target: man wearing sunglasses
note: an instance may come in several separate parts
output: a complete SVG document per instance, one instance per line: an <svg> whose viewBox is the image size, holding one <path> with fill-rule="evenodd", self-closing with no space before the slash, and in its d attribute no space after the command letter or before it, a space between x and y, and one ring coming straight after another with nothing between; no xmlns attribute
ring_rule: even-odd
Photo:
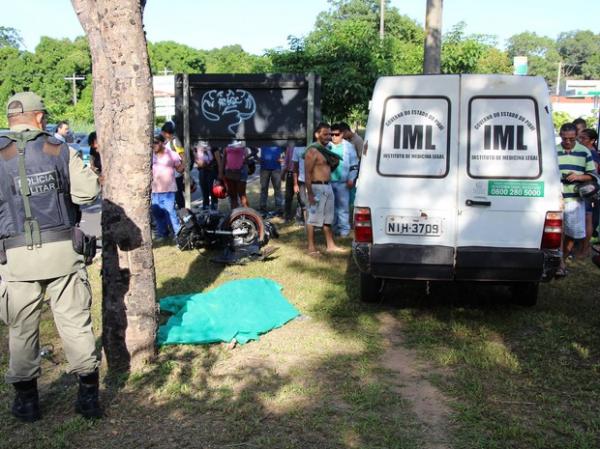
<svg viewBox="0 0 600 449"><path fill-rule="evenodd" d="M356 152L354 147L349 141L344 138L344 131L341 123L332 124L331 131L331 150L339 156L341 160L337 167L331 174L331 182L334 194L335 212L333 227L334 234L343 237L347 237L350 232L349 210L350 208L350 193L354 185L357 175L358 161Z"/></svg>

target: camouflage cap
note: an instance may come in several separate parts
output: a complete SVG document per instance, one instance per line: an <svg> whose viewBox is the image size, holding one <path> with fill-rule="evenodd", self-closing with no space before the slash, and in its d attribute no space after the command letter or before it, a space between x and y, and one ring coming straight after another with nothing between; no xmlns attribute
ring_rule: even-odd
<svg viewBox="0 0 600 449"><path fill-rule="evenodd" d="M7 103L7 115L18 113L22 113L36 111L47 111L42 98L38 95L32 92L21 92L10 97ZM13 108L9 108L9 104L10 105L17 102L21 104L13 104Z"/></svg>

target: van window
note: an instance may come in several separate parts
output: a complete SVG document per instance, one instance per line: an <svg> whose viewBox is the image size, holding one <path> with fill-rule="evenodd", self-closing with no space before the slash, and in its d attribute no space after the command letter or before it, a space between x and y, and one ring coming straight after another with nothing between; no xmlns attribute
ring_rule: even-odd
<svg viewBox="0 0 600 449"><path fill-rule="evenodd" d="M384 104L383 118L381 125L377 164L377 172L383 176L443 178L449 171L450 113L450 100L445 97L393 96L387 98Z"/></svg>
<svg viewBox="0 0 600 449"><path fill-rule="evenodd" d="M474 97L470 100L468 113L467 164L468 175L473 178L532 179L540 178L542 172L541 149L541 141L539 127L539 118L537 104L534 98L513 96L515 97Z"/></svg>

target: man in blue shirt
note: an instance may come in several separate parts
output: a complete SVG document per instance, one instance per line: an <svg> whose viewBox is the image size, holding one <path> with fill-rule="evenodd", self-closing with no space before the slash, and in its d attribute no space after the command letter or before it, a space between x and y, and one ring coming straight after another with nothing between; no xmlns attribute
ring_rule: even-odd
<svg viewBox="0 0 600 449"><path fill-rule="evenodd" d="M276 215L282 215L283 211L283 195L281 191L281 170L282 156L283 148L276 146L260 147L260 183L261 187L260 200L260 212L264 214L267 213L267 205L269 182L273 187L276 206Z"/></svg>

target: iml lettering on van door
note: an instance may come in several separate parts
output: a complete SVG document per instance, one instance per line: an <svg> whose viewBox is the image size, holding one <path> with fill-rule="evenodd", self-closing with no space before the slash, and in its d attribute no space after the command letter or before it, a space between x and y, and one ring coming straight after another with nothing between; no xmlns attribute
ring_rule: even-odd
<svg viewBox="0 0 600 449"><path fill-rule="evenodd" d="M385 104L384 120L382 130L378 166L379 174L395 176L411 176L444 177L448 171L449 164L448 159L449 143L448 119L450 108L449 100L445 98L423 98L402 97L388 99Z"/></svg>
<svg viewBox="0 0 600 449"><path fill-rule="evenodd" d="M469 113L468 163L468 172L470 176L478 177L535 179L541 174L539 136L535 101L527 97L522 98L478 98L471 101Z"/></svg>
<svg viewBox="0 0 600 449"><path fill-rule="evenodd" d="M408 124L400 125L398 124L394 126L394 130L393 149L408 149L431 150L435 150L436 146L433 142L433 125L414 125Z"/></svg>
<svg viewBox="0 0 600 449"><path fill-rule="evenodd" d="M484 141L483 150L493 150L527 150L527 145L524 144L524 126L520 125L484 125ZM516 146L515 143L515 134L516 136Z"/></svg>

